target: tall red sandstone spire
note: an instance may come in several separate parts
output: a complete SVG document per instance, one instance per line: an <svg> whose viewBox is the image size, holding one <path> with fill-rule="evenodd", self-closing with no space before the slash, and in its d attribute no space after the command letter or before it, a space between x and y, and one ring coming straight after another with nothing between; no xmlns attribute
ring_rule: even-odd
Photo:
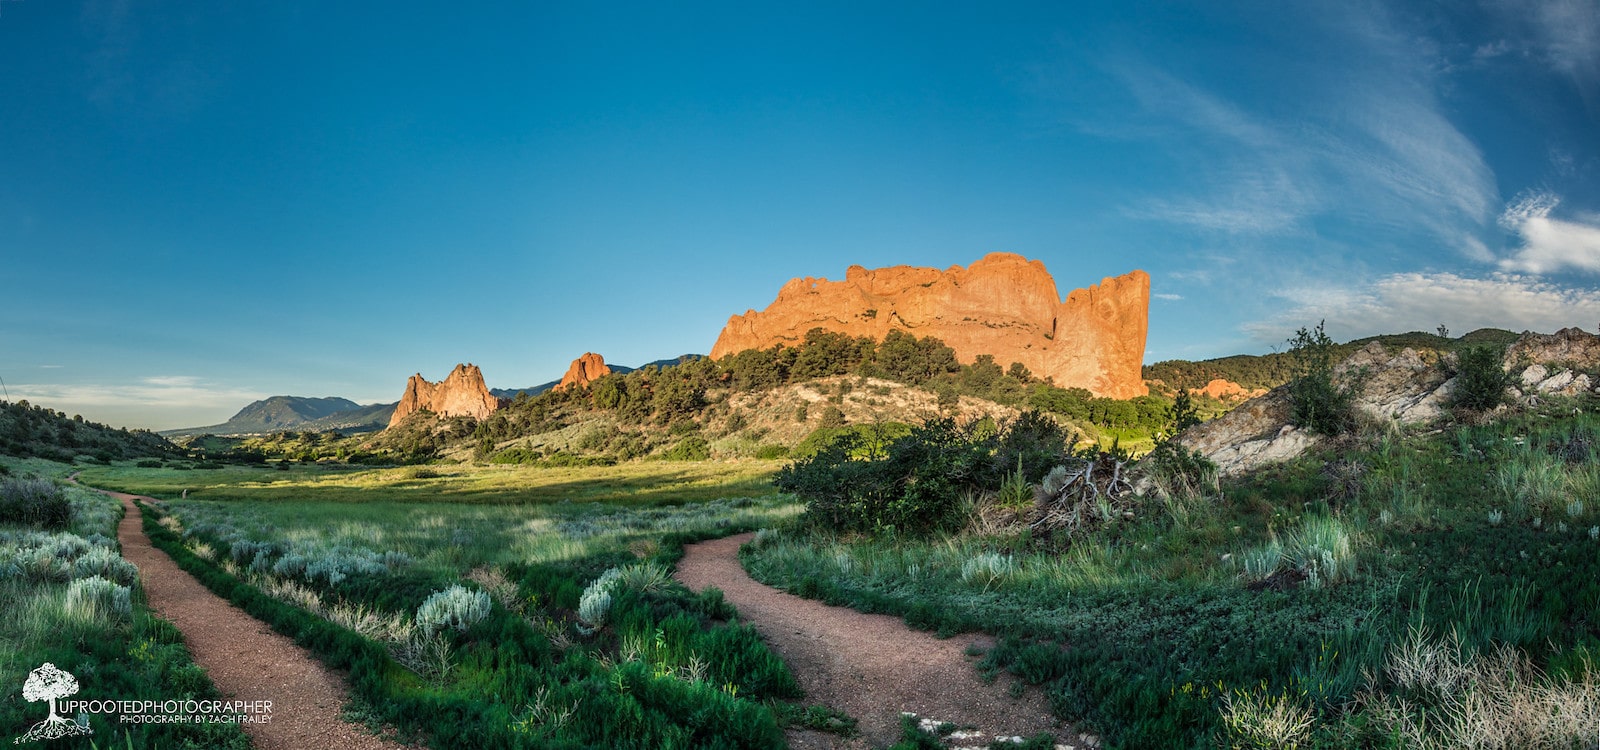
<svg viewBox="0 0 1600 750"><path fill-rule="evenodd" d="M746 349L799 344L813 327L881 340L892 330L944 340L966 364L982 354L991 354L1002 367L1018 361L1039 378L1050 377L1058 387L1082 387L1102 397L1129 398L1148 393L1140 374L1148 330L1149 276L1141 270L1103 279L1099 284L1069 292L1064 301L1043 262L1008 253L992 253L965 268L956 266L946 269L900 266L871 270L851 265L843 282L808 277L790 280L767 309L732 316L710 353L714 360Z"/></svg>
<svg viewBox="0 0 1600 750"><path fill-rule="evenodd" d="M409 379L403 396L391 418L389 427L393 427L418 410L428 410L440 416L471 416L481 420L500 407L499 400L489 392L479 368L469 363L457 365L446 378L438 383L429 382L418 373Z"/></svg>
<svg viewBox="0 0 1600 750"><path fill-rule="evenodd" d="M581 387L612 372L601 355L591 352L584 354L572 362L567 372L555 388L559 390L575 385Z"/></svg>

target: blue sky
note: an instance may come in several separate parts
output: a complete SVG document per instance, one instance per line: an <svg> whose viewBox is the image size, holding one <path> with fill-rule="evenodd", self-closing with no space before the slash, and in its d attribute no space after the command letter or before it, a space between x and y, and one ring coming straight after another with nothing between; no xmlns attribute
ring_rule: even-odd
<svg viewBox="0 0 1600 750"><path fill-rule="evenodd" d="M413 371L437 380L459 361L477 362L495 388L544 383L585 350L625 365L709 349L729 315L766 306L791 276L842 277L847 265L963 265L996 250L1043 260L1064 292L1140 267L1154 278L1148 361L1267 352L1297 327L1325 319L1336 338L1448 326L1456 334L1484 326L1541 330L1600 322L1600 1L1562 0L1362 3L911 3L371 3L0 0L0 373L10 395L118 425L164 428L219 422L250 400L275 393L395 401Z"/></svg>

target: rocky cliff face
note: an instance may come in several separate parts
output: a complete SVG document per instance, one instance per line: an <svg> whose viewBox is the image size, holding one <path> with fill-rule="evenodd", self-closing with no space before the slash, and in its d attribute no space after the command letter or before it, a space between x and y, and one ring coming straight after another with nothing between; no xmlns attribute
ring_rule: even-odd
<svg viewBox="0 0 1600 750"><path fill-rule="evenodd" d="M1039 378L1051 378L1058 387L1082 387L1102 397L1129 398L1148 393L1140 374L1148 329L1149 277L1143 270L1101 280L1100 284L1069 292L1063 301L1042 262L1007 253L993 253L966 267L954 266L947 270L905 266L871 269L851 265L843 282L809 277L788 281L768 308L732 316L710 352L713 359L754 348L799 344L813 327L881 340L892 330L941 339L969 364L980 354L991 354L1002 367L1018 361Z"/></svg>
<svg viewBox="0 0 1600 750"><path fill-rule="evenodd" d="M571 363L568 370L561 380L554 388L558 390L573 386L581 387L612 372L601 355L593 353L585 353Z"/></svg>
<svg viewBox="0 0 1600 750"><path fill-rule="evenodd" d="M389 427L394 427L415 411L426 410L440 416L470 416L481 420L500 407L500 401L489 392L478 366L459 363L444 380L434 384L416 373L409 379L404 394L389 421Z"/></svg>

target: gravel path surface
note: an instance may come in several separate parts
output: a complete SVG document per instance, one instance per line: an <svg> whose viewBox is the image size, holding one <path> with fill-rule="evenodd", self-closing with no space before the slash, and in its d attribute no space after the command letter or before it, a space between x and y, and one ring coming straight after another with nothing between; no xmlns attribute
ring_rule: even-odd
<svg viewBox="0 0 1600 750"><path fill-rule="evenodd" d="M901 712L910 712L924 718L972 728L980 734L952 739L954 745L984 747L997 736L1031 736L1043 731L1055 734L1060 747L1087 747L1091 743L1053 718L1040 691L1029 688L1020 699L1008 696L1008 675L992 684L983 684L965 651L974 642L987 649L991 642L973 634L944 639L909 628L897 617L866 614L797 597L755 581L746 574L737 557L738 548L753 535L744 534L686 546L685 558L677 565L677 579L696 591L715 585L790 666L806 693L806 702L827 705L858 719L861 736L851 741L820 732L790 732L790 744L800 749L885 747L899 740Z"/></svg>
<svg viewBox="0 0 1600 750"><path fill-rule="evenodd" d="M106 492L122 501L127 511L117 530L124 557L137 566L152 609L178 627L192 656L227 698L246 701L271 701L270 722L244 724L254 746L263 750L306 750L322 748L333 750L397 750L403 746L370 734L339 717L347 692L339 676L288 639L218 596L176 565L166 554L152 546L142 527L141 514L130 494Z"/></svg>

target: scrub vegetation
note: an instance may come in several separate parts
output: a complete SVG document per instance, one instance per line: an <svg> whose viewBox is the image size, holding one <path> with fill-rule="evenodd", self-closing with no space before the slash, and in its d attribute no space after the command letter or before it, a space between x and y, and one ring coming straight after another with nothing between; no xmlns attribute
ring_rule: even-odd
<svg viewBox="0 0 1600 750"><path fill-rule="evenodd" d="M914 627L949 633L984 631L1000 637L980 665L992 674L1006 670L1045 690L1059 716L1103 736L1109 748L1593 747L1600 709L1600 424L1592 397L1543 403L1430 431L1356 430L1319 453L1238 479L1218 480L1203 459L1167 445L1133 468L1140 492L1090 494L1083 524L1044 531L1053 472L966 473L953 505L930 504L926 519L956 518L958 523L834 524L838 499L807 484L792 484L809 509L791 525L762 532L743 552L746 566L758 579L808 597L867 611L899 614ZM889 463L836 450L793 465L779 479L821 471L863 473L892 468ZM1077 476L1095 457L1061 452L1055 458ZM900 440L936 442L940 426L929 424ZM895 444L878 456L914 453L910 444ZM978 455L997 456L998 444L988 441ZM981 443L963 438L955 456ZM917 507L896 507L897 514L916 518Z"/></svg>

